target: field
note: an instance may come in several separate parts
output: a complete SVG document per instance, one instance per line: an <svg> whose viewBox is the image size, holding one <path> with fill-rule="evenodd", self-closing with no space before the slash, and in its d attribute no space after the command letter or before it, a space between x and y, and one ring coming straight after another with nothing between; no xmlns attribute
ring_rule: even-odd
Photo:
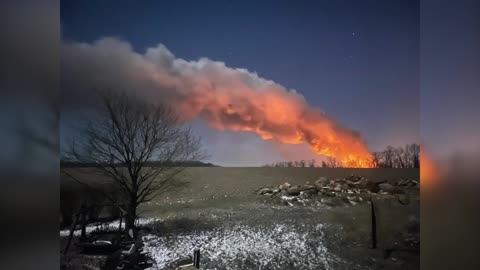
<svg viewBox="0 0 480 270"><path fill-rule="evenodd" d="M202 269L419 269L419 253L407 251L393 252L389 258L384 258L384 250L399 240L410 219L419 217L418 191L408 194L412 199L407 205L401 204L396 200L378 197L376 202L378 234L378 248L370 249L371 212L369 203L361 203L354 205L332 206L321 204L284 204L256 192L263 187L280 185L285 182L295 185L303 185L308 181L312 183L321 176L331 179L341 179L353 174L362 176L374 181L394 181L400 179L419 179L419 169L336 169L314 168L245 168L197 167L187 169L177 176L174 188L141 207L140 216L145 220L144 231L145 248L156 263L156 269L172 269L178 261L191 255L195 247L201 248ZM87 168L75 168L70 171L85 182L100 183L106 180L91 175ZM63 190L74 191L74 184L64 178Z"/></svg>

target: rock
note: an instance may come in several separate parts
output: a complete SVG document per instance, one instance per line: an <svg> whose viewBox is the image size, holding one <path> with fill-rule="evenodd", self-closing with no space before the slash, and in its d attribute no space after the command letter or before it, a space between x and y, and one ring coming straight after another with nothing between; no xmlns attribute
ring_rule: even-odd
<svg viewBox="0 0 480 270"><path fill-rule="evenodd" d="M409 180L408 184L406 185L409 187L417 187L419 186L419 182L415 180Z"/></svg>
<svg viewBox="0 0 480 270"><path fill-rule="evenodd" d="M317 190L315 186L311 185L304 185L300 187L301 191L306 191L315 190L315 191Z"/></svg>
<svg viewBox="0 0 480 270"><path fill-rule="evenodd" d="M420 223L418 218L412 215L408 217L408 221L406 225L406 228L409 233L419 233L420 231Z"/></svg>
<svg viewBox="0 0 480 270"><path fill-rule="evenodd" d="M392 185L388 183L381 183L383 184L379 184L378 186L381 191L389 192L393 192L395 189L396 188Z"/></svg>
<svg viewBox="0 0 480 270"><path fill-rule="evenodd" d="M273 193L273 190L267 187L268 188L263 188L260 190L258 192L259 195L269 194Z"/></svg>
<svg viewBox="0 0 480 270"><path fill-rule="evenodd" d="M342 185L342 189L347 190L349 190L350 187L348 186L350 185L344 184Z"/></svg>
<svg viewBox="0 0 480 270"><path fill-rule="evenodd" d="M328 179L324 177L320 177L319 179L314 182L314 185L317 189L319 191L329 183Z"/></svg>
<svg viewBox="0 0 480 270"><path fill-rule="evenodd" d="M299 197L301 199L306 200L304 199L308 199L313 195L307 191L301 191Z"/></svg>
<svg viewBox="0 0 480 270"><path fill-rule="evenodd" d="M410 199L407 195L403 194L399 194L397 198L399 203L403 205L406 205L410 203Z"/></svg>
<svg viewBox="0 0 480 270"><path fill-rule="evenodd" d="M287 182L286 182L278 187L280 188L278 189L282 190L286 190L290 188L292 186Z"/></svg>
<svg viewBox="0 0 480 270"><path fill-rule="evenodd" d="M341 185L339 184L337 184L334 189L335 192L340 192L341 190Z"/></svg>
<svg viewBox="0 0 480 270"><path fill-rule="evenodd" d="M405 193L403 189L399 187L391 185L392 184L387 183L383 183L378 185L381 191L394 194L401 194Z"/></svg>
<svg viewBox="0 0 480 270"><path fill-rule="evenodd" d="M347 179L345 183L348 187L352 188L356 186L355 185L353 181L348 180Z"/></svg>
<svg viewBox="0 0 480 270"><path fill-rule="evenodd" d="M411 182L410 180L404 179L405 180L400 180L398 184L398 185L403 186L408 186Z"/></svg>
<svg viewBox="0 0 480 270"><path fill-rule="evenodd" d="M364 188L364 187L366 183L367 182L362 180L360 181L352 182L353 186L357 188Z"/></svg>
<svg viewBox="0 0 480 270"><path fill-rule="evenodd" d="M339 184L337 183L341 184L345 184L347 180L343 179L337 179L336 178L335 183Z"/></svg>
<svg viewBox="0 0 480 270"><path fill-rule="evenodd" d="M330 180L329 183L332 187L333 186L336 184L335 180Z"/></svg>
<svg viewBox="0 0 480 270"><path fill-rule="evenodd" d="M355 205L359 203L360 201L361 203L361 198L354 196L347 196L347 198L352 205Z"/></svg>
<svg viewBox="0 0 480 270"><path fill-rule="evenodd" d="M380 191L379 184L375 183L376 182L366 181L364 185L364 189L365 189L371 192L376 193Z"/></svg>
<svg viewBox="0 0 480 270"><path fill-rule="evenodd" d="M309 195L307 196L310 196L318 193L318 191L316 187L312 185L305 185L301 187L301 192L303 192L307 194Z"/></svg>
<svg viewBox="0 0 480 270"><path fill-rule="evenodd" d="M326 196L331 197L335 196L335 192L333 192L332 188L328 187L325 187L320 190L320 191L323 196Z"/></svg>
<svg viewBox="0 0 480 270"><path fill-rule="evenodd" d="M361 179L361 178L360 176L356 176L352 174L352 175L349 176L344 179L354 182L355 181L357 181Z"/></svg>
<svg viewBox="0 0 480 270"><path fill-rule="evenodd" d="M289 188L286 191L287 194L292 196L296 196L299 195L302 190L300 186L293 186Z"/></svg>
<svg viewBox="0 0 480 270"><path fill-rule="evenodd" d="M327 178L325 177L321 177L318 179L313 183L318 184L325 186L323 185L325 185L329 182Z"/></svg>

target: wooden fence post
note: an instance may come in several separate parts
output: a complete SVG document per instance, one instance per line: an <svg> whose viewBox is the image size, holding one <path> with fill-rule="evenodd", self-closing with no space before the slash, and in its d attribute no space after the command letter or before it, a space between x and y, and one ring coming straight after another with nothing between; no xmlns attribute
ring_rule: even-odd
<svg viewBox="0 0 480 270"><path fill-rule="evenodd" d="M371 239L372 243L371 244L371 248L374 249L377 247L377 223L374 203L372 198L370 198L371 218Z"/></svg>
<svg viewBox="0 0 480 270"><path fill-rule="evenodd" d="M74 222L73 223L70 229L70 234L68 239L67 242L66 246L63 253L64 255L67 254L73 236L74 230L77 224L79 216L79 214L78 212L75 216Z"/></svg>
<svg viewBox="0 0 480 270"><path fill-rule="evenodd" d="M195 250L194 248L194 253L193 266L198 269L200 266L200 249L196 248Z"/></svg>

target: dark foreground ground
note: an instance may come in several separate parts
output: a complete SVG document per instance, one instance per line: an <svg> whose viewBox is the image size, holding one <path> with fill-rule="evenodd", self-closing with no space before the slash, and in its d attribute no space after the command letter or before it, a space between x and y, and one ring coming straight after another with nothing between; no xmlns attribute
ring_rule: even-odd
<svg viewBox="0 0 480 270"><path fill-rule="evenodd" d="M419 253L410 251L393 251L389 257L385 259L385 250L405 240L406 225L413 219L418 219L419 213L418 191L407 191L408 195L411 199L408 204L401 204L392 196L376 196L378 236L378 247L374 249L369 248L371 241L371 217L370 206L367 202L351 205L334 206L317 203L321 198L315 198L315 203L305 204L285 204L262 195L256 195L257 190L268 185L277 185L288 182L294 185L304 184L308 181L313 182L322 175L330 179L343 178L354 173L375 181L406 179L418 179L418 170L364 170L305 168L190 168L178 177L177 181L182 184L175 190L161 196L141 208L140 215L146 219L143 232L145 248L156 264L152 269L173 269L178 262L192 254L194 248L201 248L201 269L419 269Z"/></svg>

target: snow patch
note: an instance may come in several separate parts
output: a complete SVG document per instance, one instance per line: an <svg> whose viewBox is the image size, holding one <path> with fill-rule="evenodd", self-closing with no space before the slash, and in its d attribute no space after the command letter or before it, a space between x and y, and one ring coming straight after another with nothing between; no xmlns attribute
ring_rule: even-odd
<svg viewBox="0 0 480 270"><path fill-rule="evenodd" d="M255 228L243 225L234 227L230 229L217 229L209 231L163 236L162 237L150 234L143 237L144 249L156 263L156 269L168 268L173 263L192 254L195 248L201 248L202 269L291 269L332 269L332 262L338 261L336 256L330 252L324 244L324 224L299 230L295 226L280 224L270 228Z"/></svg>
<svg viewBox="0 0 480 270"><path fill-rule="evenodd" d="M87 234L99 228L118 228L120 224L119 225L119 220L115 220L117 221L114 221L97 225L90 225L86 226L86 232ZM159 219L155 218L138 218L136 222L137 226L143 226L151 224L159 221ZM65 237L69 236L71 230L67 229L65 230L60 230L60 237ZM74 236L80 236L82 231L78 229L74 231ZM122 223L122 226L124 226L124 223Z"/></svg>

